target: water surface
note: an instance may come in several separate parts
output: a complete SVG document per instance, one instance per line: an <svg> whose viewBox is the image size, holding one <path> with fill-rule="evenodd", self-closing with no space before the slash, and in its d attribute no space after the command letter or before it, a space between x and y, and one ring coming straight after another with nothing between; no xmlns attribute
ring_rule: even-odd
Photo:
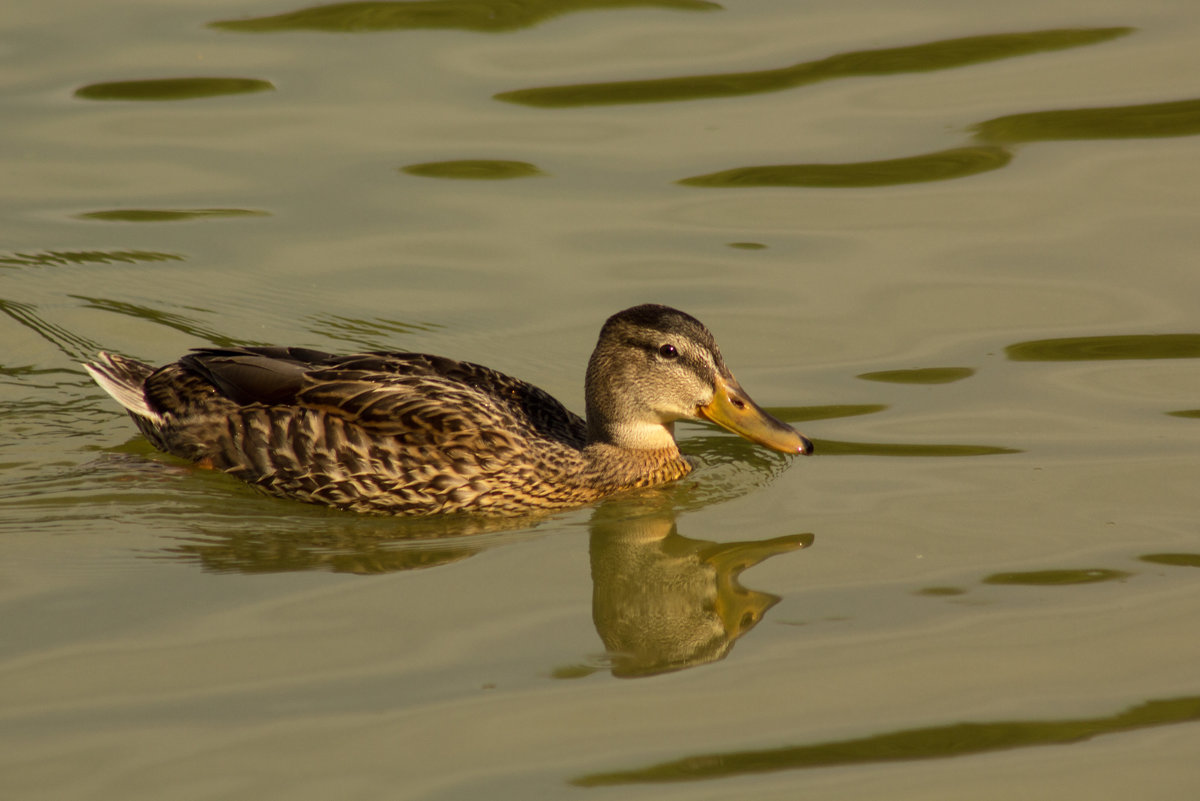
<svg viewBox="0 0 1200 801"><path fill-rule="evenodd" d="M67 0L7 8L0 194L0 419L0 772L7 795L20 799L351 798L899 799L1190 798L1200 787L1197 753L1200 374L1200 129L1196 109L1200 10L1185 0L963 4L728 2L87 3ZM755 399L814 439L818 455L794 462L697 423L676 427L682 446L705 466L679 486L509 526L360 517L260 496L235 481L155 453L78 364L102 348L162 364L193 347L239 343L425 351L480 362L532 381L581 412L583 368L605 317L648 300L682 307L712 327L730 366Z"/></svg>

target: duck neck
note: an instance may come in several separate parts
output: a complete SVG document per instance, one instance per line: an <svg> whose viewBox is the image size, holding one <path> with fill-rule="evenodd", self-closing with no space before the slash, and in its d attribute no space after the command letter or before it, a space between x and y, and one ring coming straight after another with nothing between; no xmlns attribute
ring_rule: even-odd
<svg viewBox="0 0 1200 801"><path fill-rule="evenodd" d="M603 443L623 450L640 451L669 451L678 456L679 452L674 436L673 423L666 423L635 421L610 421L589 413L588 418L588 444Z"/></svg>
<svg viewBox="0 0 1200 801"><path fill-rule="evenodd" d="M657 486L684 477L694 469L692 463L682 455L672 439L670 448L650 449L629 449L602 442L591 442L583 451L587 462L586 479L588 485L601 490L602 495L629 489Z"/></svg>
<svg viewBox="0 0 1200 801"><path fill-rule="evenodd" d="M623 450L638 451L654 451L667 450L678 456L673 429L673 421L662 421L653 415L638 412L647 408L636 381L621 376L618 363L603 348L598 347L590 360L585 383L586 417L589 444L607 444Z"/></svg>

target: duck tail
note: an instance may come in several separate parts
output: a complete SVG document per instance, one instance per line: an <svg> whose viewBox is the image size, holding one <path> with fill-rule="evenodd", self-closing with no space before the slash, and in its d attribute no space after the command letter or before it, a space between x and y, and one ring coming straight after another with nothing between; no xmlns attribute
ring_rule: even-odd
<svg viewBox="0 0 1200 801"><path fill-rule="evenodd" d="M94 362L82 364L97 384L137 419L145 420L155 425L162 425L165 421L160 413L151 408L146 398L144 386L146 380L154 371L154 367L141 362L105 352L99 352Z"/></svg>

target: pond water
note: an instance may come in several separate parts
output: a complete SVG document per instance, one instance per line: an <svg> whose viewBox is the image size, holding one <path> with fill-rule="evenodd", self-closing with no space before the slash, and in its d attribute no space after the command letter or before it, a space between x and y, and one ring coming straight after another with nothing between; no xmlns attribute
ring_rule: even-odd
<svg viewBox="0 0 1200 801"><path fill-rule="evenodd" d="M3 13L5 122L0 128L0 415L0 796L16 799L399 799L1186 798L1200 790L1200 269L1200 9L1191 0L1016 0L1004 4L675 0L361 3L16 0ZM758 401L814 439L817 455L792 461L701 425L680 425L678 438L705 466L678 486L491 531L463 521L361 517L260 496L232 479L156 454L78 365L101 348L162 364L197 346L240 342L432 352L483 363L533 382L582 412L582 371L604 317L637 302L666 302L696 315L714 331L734 372Z"/></svg>

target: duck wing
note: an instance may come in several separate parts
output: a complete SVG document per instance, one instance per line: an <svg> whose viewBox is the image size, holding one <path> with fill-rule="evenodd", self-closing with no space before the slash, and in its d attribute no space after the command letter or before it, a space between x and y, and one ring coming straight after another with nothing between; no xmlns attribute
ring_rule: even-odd
<svg viewBox="0 0 1200 801"><path fill-rule="evenodd" d="M539 387L483 366L425 354L388 352L336 355L304 348L270 347L196 349L178 362L182 372L200 379L234 404L305 408L329 414L358 425L371 435L399 437L434 445L441 438L469 431L492 431L554 441L579 449L586 445L586 423ZM187 380L176 371L156 383L157 374L146 381L148 399L155 406L176 404Z"/></svg>
<svg viewBox="0 0 1200 801"><path fill-rule="evenodd" d="M86 367L99 384L126 408L145 435L158 449L231 474L269 493L357 511L411 514L463 511L505 516L577 504L597 496L595 489L577 480L585 465L586 424L540 388L485 367L429 355L379 352L340 356L303 348L238 347L201 349L161 368L105 353Z"/></svg>

